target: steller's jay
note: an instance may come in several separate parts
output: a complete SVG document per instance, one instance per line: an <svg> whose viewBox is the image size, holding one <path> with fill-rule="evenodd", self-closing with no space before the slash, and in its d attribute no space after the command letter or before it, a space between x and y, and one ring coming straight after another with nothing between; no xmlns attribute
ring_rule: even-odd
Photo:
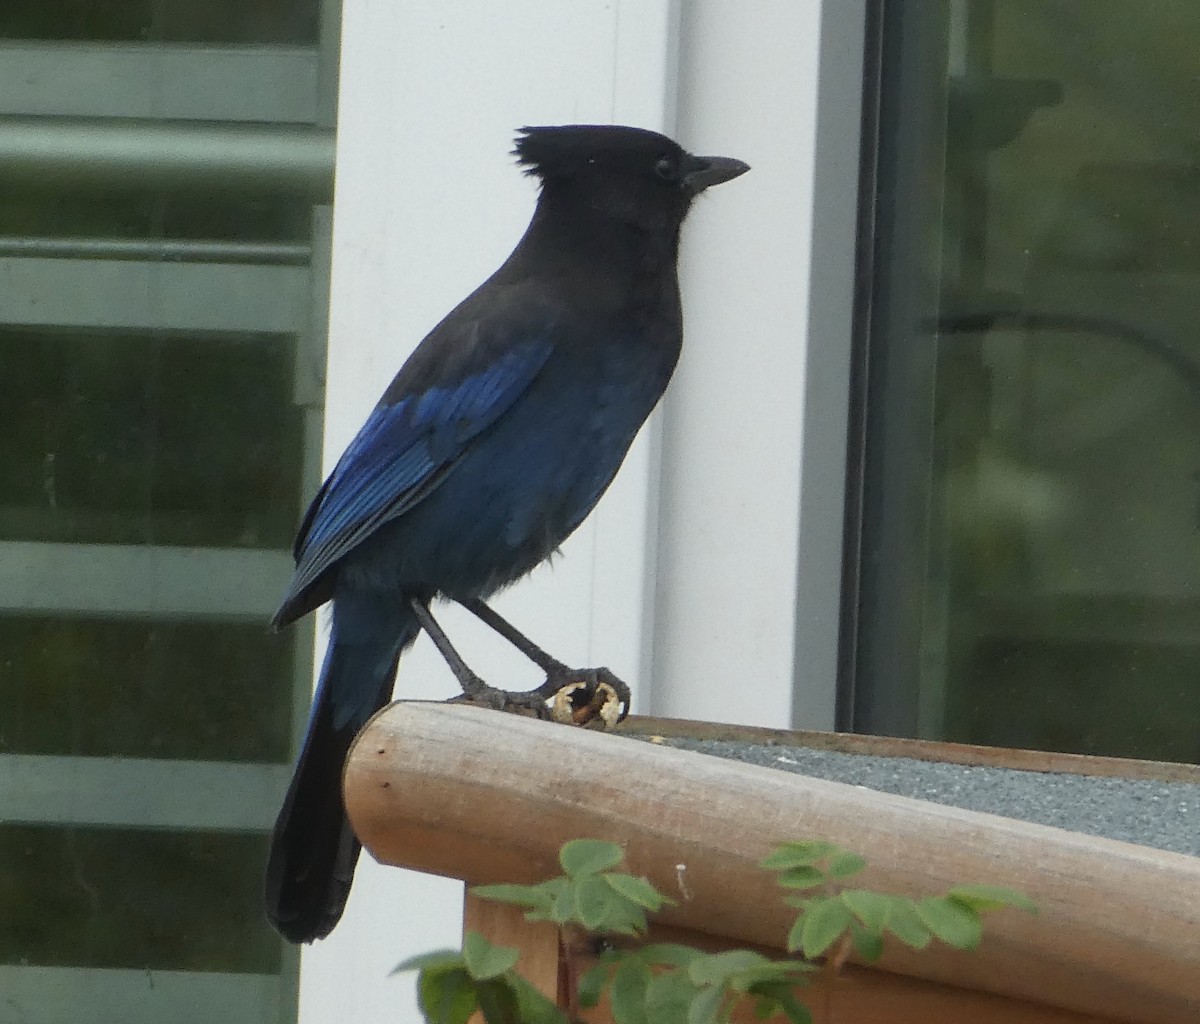
<svg viewBox="0 0 1200 1024"><path fill-rule="evenodd" d="M641 425L663 394L680 352L682 319L676 269L681 224L696 195L749 169L737 159L693 156L658 132L618 126L525 127L516 141L515 156L526 172L540 178L540 195L528 230L503 265L434 328L404 364L311 503L295 541L296 571L272 623L277 629L332 600L332 629L304 744L273 833L265 890L268 917L285 938L299 943L328 935L343 913L360 847L343 812L340 777L353 736L390 697L399 656L424 627L447 658L466 695L497 705L539 702L572 678L615 683L628 709L628 690L604 670L570 670L534 646L482 602L489 595L526 574L555 551L590 512L615 475ZM506 694L488 687L459 660L427 609L435 596L460 602L520 648L547 672L547 684L527 694Z"/></svg>

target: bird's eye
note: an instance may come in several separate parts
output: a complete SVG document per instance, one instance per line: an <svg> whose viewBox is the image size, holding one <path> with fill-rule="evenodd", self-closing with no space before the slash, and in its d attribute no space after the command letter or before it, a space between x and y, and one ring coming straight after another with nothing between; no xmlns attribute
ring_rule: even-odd
<svg viewBox="0 0 1200 1024"><path fill-rule="evenodd" d="M658 178L665 181L672 182L676 180L677 174L675 164L669 157L663 156L655 163L654 172Z"/></svg>

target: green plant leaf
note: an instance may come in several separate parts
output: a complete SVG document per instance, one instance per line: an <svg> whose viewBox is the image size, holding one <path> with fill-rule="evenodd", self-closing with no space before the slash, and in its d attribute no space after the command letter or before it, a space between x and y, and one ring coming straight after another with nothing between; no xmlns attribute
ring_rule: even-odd
<svg viewBox="0 0 1200 1024"><path fill-rule="evenodd" d="M652 976L648 967L636 959L630 958L620 964L614 975L609 994L613 1017L615 1024L648 1024L646 1008L646 991Z"/></svg>
<svg viewBox="0 0 1200 1024"><path fill-rule="evenodd" d="M781 870L815 864L830 855L842 852L830 842L811 840L809 841L794 841L781 844L760 862L760 866L768 870Z"/></svg>
<svg viewBox="0 0 1200 1024"><path fill-rule="evenodd" d="M881 933L865 928L856 920L852 920L850 926L851 939L855 950L861 958L870 963L877 961L883 953L883 937Z"/></svg>
<svg viewBox="0 0 1200 1024"><path fill-rule="evenodd" d="M539 886L531 886L511 884L490 884L470 887L472 894L488 900L518 905L531 906L538 902L540 898L537 894Z"/></svg>
<svg viewBox="0 0 1200 1024"><path fill-rule="evenodd" d="M623 859L623 850L618 844L592 839L576 839L568 842L561 848L559 856L560 864L567 875L577 879L580 875L594 874L616 867Z"/></svg>
<svg viewBox="0 0 1200 1024"><path fill-rule="evenodd" d="M588 902L586 907L587 929L614 935L623 935L639 938L645 933L647 926L645 911L640 907L623 899L611 890L594 890L589 886L584 886L581 898ZM584 876L574 886L576 899L580 898L578 887L586 878L599 885L603 885L603 876ZM584 915L576 902L572 919L583 925ZM602 902L604 910L599 909Z"/></svg>
<svg viewBox="0 0 1200 1024"><path fill-rule="evenodd" d="M695 985L726 985L730 978L742 972L768 963L767 958L756 952L748 950L732 950L713 954L702 955L694 959L687 969L688 976Z"/></svg>
<svg viewBox="0 0 1200 1024"><path fill-rule="evenodd" d="M912 901L898 896L893 905L892 911L887 923L887 928L901 942L911 948L918 950L926 948L931 940L932 934L918 914Z"/></svg>
<svg viewBox="0 0 1200 1024"><path fill-rule="evenodd" d="M802 950L803 940L803 932L808 920L807 910L803 915L799 916L794 922L791 927L785 942L786 947L789 952L794 952Z"/></svg>
<svg viewBox="0 0 1200 1024"><path fill-rule="evenodd" d="M576 917L580 924L589 931L604 931L613 926L628 925L631 911L640 917L643 913L640 907L632 906L615 892L602 877L592 874L584 874L574 878L575 902Z"/></svg>
<svg viewBox="0 0 1200 1024"><path fill-rule="evenodd" d="M762 964L739 971L729 979L728 986L736 991L750 993L758 990L761 986L779 982L787 984L804 984L807 980L805 975L815 970L815 966L805 961L795 960L767 960Z"/></svg>
<svg viewBox="0 0 1200 1024"><path fill-rule="evenodd" d="M520 1024L571 1024L568 1017L549 999L536 989L533 985L520 975L514 972L507 980L517 999Z"/></svg>
<svg viewBox="0 0 1200 1024"><path fill-rule="evenodd" d="M788 951L799 949L807 959L814 959L824 954L850 925L852 916L848 908L836 897L812 901L808 910L797 922L788 937Z"/></svg>
<svg viewBox="0 0 1200 1024"><path fill-rule="evenodd" d="M881 934L886 925L893 906L893 897L867 890L857 889L849 889L841 892L839 897L866 929L877 934Z"/></svg>
<svg viewBox="0 0 1200 1024"><path fill-rule="evenodd" d="M469 931L464 937L462 955L463 962L470 977L477 981L485 981L500 976L514 967L519 958L519 949L496 946L489 943L481 934Z"/></svg>
<svg viewBox="0 0 1200 1024"><path fill-rule="evenodd" d="M964 885L953 887L947 892L946 896L966 905L977 912L984 912L1010 906L1030 913L1037 913L1037 905L1021 892L1001 887L986 885Z"/></svg>
<svg viewBox="0 0 1200 1024"><path fill-rule="evenodd" d="M943 897L929 897L915 904L915 909L920 919L935 936L948 945L961 950L973 950L978 946L982 932L981 920L977 912L959 901Z"/></svg>
<svg viewBox="0 0 1200 1024"><path fill-rule="evenodd" d="M521 1017L517 994L507 979L495 978L485 981L477 981L475 985L476 996L480 1010L487 1024L525 1024Z"/></svg>
<svg viewBox="0 0 1200 1024"><path fill-rule="evenodd" d="M753 1005L756 1019L761 1020L765 1020L779 1015L782 1011L782 1007L778 1000L768 995L759 995L754 997Z"/></svg>
<svg viewBox="0 0 1200 1024"><path fill-rule="evenodd" d="M634 956L647 965L666 966L684 969L689 968L693 961L705 955L696 948L680 944L662 943L646 944L629 956Z"/></svg>
<svg viewBox="0 0 1200 1024"><path fill-rule="evenodd" d="M563 891L569 884L568 879L559 876L531 886L506 884L474 886L470 889L472 893L486 899L526 907L528 911L525 918L530 921L543 920L553 920L553 906Z"/></svg>
<svg viewBox="0 0 1200 1024"><path fill-rule="evenodd" d="M461 951L455 950L439 950L416 955L409 957L392 969L390 976L414 970L436 970L462 966L463 959Z"/></svg>
<svg viewBox="0 0 1200 1024"><path fill-rule="evenodd" d="M465 1024L478 1007L476 990L464 968L459 967L448 969L426 969L418 976L417 991L419 1007L428 1024Z"/></svg>
<svg viewBox="0 0 1200 1024"><path fill-rule="evenodd" d="M638 908L628 908L627 914L621 919L614 918L613 923L608 926L606 930L612 934L623 935L638 938L644 935L647 928L647 924L644 913Z"/></svg>
<svg viewBox="0 0 1200 1024"><path fill-rule="evenodd" d="M647 1018L650 1024L687 1024L689 1008L697 989L690 981L686 973L681 971L667 971L653 976L646 988L645 997L645 1009Z"/></svg>
<svg viewBox="0 0 1200 1024"><path fill-rule="evenodd" d="M568 878L559 878L562 883L555 893L549 909L548 919L557 924L563 924L574 921L578 918L575 899L575 889Z"/></svg>
<svg viewBox="0 0 1200 1024"><path fill-rule="evenodd" d="M756 1000L755 1007L756 1016L760 1019L766 1019L782 1013L794 1024L813 1024L810 1012L797 998L792 990L791 984L784 982L772 982L757 986L753 991Z"/></svg>
<svg viewBox="0 0 1200 1024"><path fill-rule="evenodd" d="M688 1006L686 1018L687 1024L717 1024L725 995L724 989L713 986L702 989L694 994Z"/></svg>
<svg viewBox="0 0 1200 1024"><path fill-rule="evenodd" d="M816 867L808 865L803 865L785 869L780 872L777 881L780 886L793 889L808 889L817 887L826 883L828 878L825 873Z"/></svg>
<svg viewBox="0 0 1200 1024"><path fill-rule="evenodd" d="M674 905L674 901L660 893L647 879L617 872L606 872L601 876L608 885L623 898L651 912L656 912L666 905Z"/></svg>
<svg viewBox="0 0 1200 1024"><path fill-rule="evenodd" d="M847 851L838 851L832 855L826 869L828 876L832 878L845 878L861 872L866 866L866 860L857 854Z"/></svg>
<svg viewBox="0 0 1200 1024"><path fill-rule="evenodd" d="M612 969L611 963L603 962L597 964L584 973L579 979L576 986L576 994L581 1006L588 1008L596 1006L602 996L604 987L608 982Z"/></svg>

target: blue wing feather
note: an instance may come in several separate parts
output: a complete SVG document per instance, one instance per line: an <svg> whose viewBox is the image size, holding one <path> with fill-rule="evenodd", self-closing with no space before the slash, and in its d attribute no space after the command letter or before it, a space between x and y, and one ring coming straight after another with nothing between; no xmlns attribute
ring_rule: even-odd
<svg viewBox="0 0 1200 1024"><path fill-rule="evenodd" d="M275 625L285 624L314 606L304 597L336 562L385 523L407 512L439 485L474 440L506 412L540 372L553 348L547 335L515 346L493 357L487 365L454 381L432 385L419 392L387 397L378 404L346 450L311 505L295 544L296 572L275 618Z"/></svg>

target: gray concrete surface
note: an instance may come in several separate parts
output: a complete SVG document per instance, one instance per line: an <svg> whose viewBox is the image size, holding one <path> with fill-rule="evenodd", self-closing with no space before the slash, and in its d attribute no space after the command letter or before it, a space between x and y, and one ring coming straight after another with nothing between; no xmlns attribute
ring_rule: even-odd
<svg viewBox="0 0 1200 1024"><path fill-rule="evenodd" d="M1192 855L1200 857L1200 784L1177 783L1011 770L1004 768L954 765L907 759L725 741L701 741L667 737L667 745L890 793Z"/></svg>

